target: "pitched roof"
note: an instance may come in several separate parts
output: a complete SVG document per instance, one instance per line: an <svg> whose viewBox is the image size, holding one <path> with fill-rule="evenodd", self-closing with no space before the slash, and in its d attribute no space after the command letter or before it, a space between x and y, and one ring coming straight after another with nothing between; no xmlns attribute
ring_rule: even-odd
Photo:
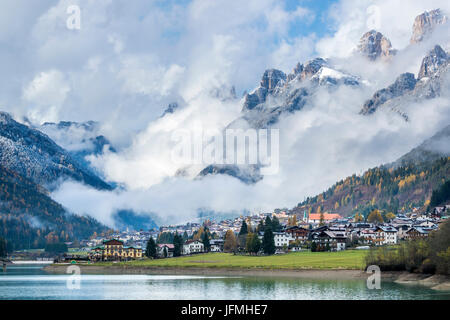
<svg viewBox="0 0 450 320"><path fill-rule="evenodd" d="M107 240L103 241L103 244L112 245L123 245L123 241L115 239L109 239L111 240Z"/></svg>
<svg viewBox="0 0 450 320"><path fill-rule="evenodd" d="M425 228L419 227L412 227L411 229L406 232L408 233L414 230L418 232L419 233L423 234L427 234L429 233Z"/></svg>
<svg viewBox="0 0 450 320"><path fill-rule="evenodd" d="M167 247L170 249L173 249L174 248L174 244L158 244L158 248L159 247L161 248L166 246Z"/></svg>
<svg viewBox="0 0 450 320"><path fill-rule="evenodd" d="M339 214L335 214L323 213L323 218L325 221L328 220L340 219L342 218ZM312 220L320 220L321 218L322 213L310 213L309 215L309 219Z"/></svg>
<svg viewBox="0 0 450 320"><path fill-rule="evenodd" d="M199 240L194 240L190 239L192 240L187 240L184 244L186 245L196 242L196 241L202 244L203 243Z"/></svg>
<svg viewBox="0 0 450 320"><path fill-rule="evenodd" d="M399 232L394 227L390 226L377 226L376 230L382 230L384 232Z"/></svg>

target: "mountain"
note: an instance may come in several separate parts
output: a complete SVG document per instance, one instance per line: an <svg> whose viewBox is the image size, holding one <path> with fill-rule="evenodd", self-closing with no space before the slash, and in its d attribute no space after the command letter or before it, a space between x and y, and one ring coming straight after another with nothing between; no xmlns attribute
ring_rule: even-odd
<svg viewBox="0 0 450 320"><path fill-rule="evenodd" d="M260 168L256 165L243 166L229 165L210 165L203 169L198 175L199 178L209 175L222 174L228 175L236 178L246 184L254 184L263 179L263 177L260 173Z"/></svg>
<svg viewBox="0 0 450 320"><path fill-rule="evenodd" d="M428 204L433 191L439 188L450 177L450 126L448 126L392 164L384 165L370 169L361 175L353 175L338 182L323 193L313 197L309 197L290 211L294 213L302 214L305 212L334 212L346 215L360 213L366 216L375 208L394 213L407 211L415 207L422 207Z"/></svg>
<svg viewBox="0 0 450 320"><path fill-rule="evenodd" d="M418 74L418 79L420 80L426 78L431 78L439 72L441 67L445 67L449 62L450 58L448 54L438 45L436 45L423 60Z"/></svg>
<svg viewBox="0 0 450 320"><path fill-rule="evenodd" d="M437 26L442 25L448 22L448 18L440 9L436 9L431 11L422 13L422 14L416 17L413 26L413 31L411 39L412 44L420 42L431 35Z"/></svg>
<svg viewBox="0 0 450 320"><path fill-rule="evenodd" d="M317 92L319 88L324 88L328 90L333 90L340 85L351 86L360 86L359 78L336 69L325 60L321 58L317 58L302 64L298 63L291 73L287 75L283 72L279 70L273 69L266 70L263 75L259 85L254 91L245 95L241 116L230 124L228 128L238 127L267 128L278 122L281 115L293 113L302 109Z"/></svg>
<svg viewBox="0 0 450 320"><path fill-rule="evenodd" d="M116 228L122 231L127 229L136 230L148 230L153 229L158 227L154 220L149 215L145 214L137 214L131 210L119 210L113 214L114 223Z"/></svg>
<svg viewBox="0 0 450 320"><path fill-rule="evenodd" d="M391 110L400 114L408 121L407 109L408 105L428 99L432 99L441 96L442 91L446 90L450 87L449 78L449 69L450 55L443 50L438 44L423 58L417 80L412 73L407 73L400 75L394 83L388 87L380 90L375 93L372 98L365 102L360 113L364 115L369 115L382 108L386 110Z"/></svg>
<svg viewBox="0 0 450 320"><path fill-rule="evenodd" d="M388 59L395 55L396 51L392 47L390 40L381 33L374 30L371 30L363 35L360 41L357 49L359 53L373 61L380 59Z"/></svg>
<svg viewBox="0 0 450 320"><path fill-rule="evenodd" d="M161 118L167 115L168 114L172 114L177 110L178 110L180 106L179 105L177 102L173 102L175 103L170 103L167 108L166 108L161 116Z"/></svg>
<svg viewBox="0 0 450 320"><path fill-rule="evenodd" d="M34 128L46 134L57 144L66 150L82 167L85 171L97 176L103 180L102 173L92 166L86 158L90 156L98 156L106 152L110 152L115 153L116 151L109 140L104 135L100 134L100 123L93 121L82 122L62 121L58 123L47 122L36 128Z"/></svg>
<svg viewBox="0 0 450 320"><path fill-rule="evenodd" d="M260 129L269 128L278 122L281 116L287 116L303 109L316 94L320 94L320 89L333 91L342 86L357 87L361 85L359 78L339 70L322 58L316 58L303 64L298 63L291 73L287 75L279 69L269 69L264 72L258 87L250 93L245 94L241 115L229 124L225 129L245 129L249 128ZM212 174L225 174L236 178L247 184L254 184L262 179L259 165L210 165L200 171L198 178Z"/></svg>
<svg viewBox="0 0 450 320"><path fill-rule="evenodd" d="M111 186L89 170L78 161L68 152L57 144L45 134L35 129L16 122L9 114L0 111L0 164L4 167L16 172L22 176L28 178L37 184L52 188L60 179L72 179L81 182L99 189L108 190L112 189Z"/></svg>
<svg viewBox="0 0 450 320"><path fill-rule="evenodd" d="M389 100L401 96L410 91L414 89L417 82L413 73L404 73L398 77L394 83L386 88L377 91L370 100L366 101L360 113L366 115L375 112L378 108Z"/></svg>
<svg viewBox="0 0 450 320"><path fill-rule="evenodd" d="M450 124L435 134L435 135L430 138L426 140L420 145L409 152L393 163L388 166L396 168L394 167L404 166L410 164L416 165L424 162L428 162L436 160L443 157L450 157Z"/></svg>
<svg viewBox="0 0 450 320"><path fill-rule="evenodd" d="M27 248L43 248L46 242L50 241L70 241L88 238L95 233L100 234L108 231L108 229L94 219L86 216L80 216L69 213L59 204L51 199L47 190L34 182L7 168L0 165L0 236L11 242L15 250Z"/></svg>
<svg viewBox="0 0 450 320"><path fill-rule="evenodd" d="M116 151L108 139L99 133L100 129L100 123L93 121L82 122L62 121L57 123L46 122L36 129L46 134L47 135L60 146L68 151L73 156L78 159L83 159L88 155L98 155L102 154L105 148L111 152L116 152Z"/></svg>

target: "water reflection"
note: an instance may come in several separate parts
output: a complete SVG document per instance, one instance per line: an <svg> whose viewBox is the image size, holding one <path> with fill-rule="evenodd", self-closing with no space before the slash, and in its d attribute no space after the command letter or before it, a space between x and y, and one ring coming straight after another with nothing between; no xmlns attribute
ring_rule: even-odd
<svg viewBox="0 0 450 320"><path fill-rule="evenodd" d="M283 278L255 277L214 277L192 276L165 276L139 275L81 275L81 290L69 290L65 284L70 275L53 275L47 274L37 265L32 266L9 266L6 273L0 271L0 299L164 299L187 299L202 300L209 299L232 300L244 300L248 299L261 300L271 299L288 300L296 299L313 300L358 299L385 299L389 300L402 299L450 299L450 293L437 292L422 286L405 286L383 281L381 290L367 290L365 280L330 280L320 279L316 280Z"/></svg>

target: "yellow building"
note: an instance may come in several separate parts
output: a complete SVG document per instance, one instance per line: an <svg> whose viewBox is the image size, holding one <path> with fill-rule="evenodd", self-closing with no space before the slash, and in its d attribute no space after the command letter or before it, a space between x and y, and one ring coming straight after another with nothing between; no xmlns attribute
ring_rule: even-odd
<svg viewBox="0 0 450 320"><path fill-rule="evenodd" d="M122 241L114 239L104 241L103 246L92 249L90 256L91 260L123 260L138 259L142 258L142 249L140 248L130 246L126 247Z"/></svg>

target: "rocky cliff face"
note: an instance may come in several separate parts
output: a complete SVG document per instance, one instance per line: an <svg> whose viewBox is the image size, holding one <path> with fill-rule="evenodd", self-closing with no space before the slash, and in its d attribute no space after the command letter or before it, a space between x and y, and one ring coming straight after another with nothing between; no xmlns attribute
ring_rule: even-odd
<svg viewBox="0 0 450 320"><path fill-rule="evenodd" d="M363 35L359 43L357 50L364 56L368 58L373 61L379 59L387 59L391 57L395 54L395 50L393 50L390 40L380 33L374 30L371 30Z"/></svg>
<svg viewBox="0 0 450 320"><path fill-rule="evenodd" d="M279 85L283 84L286 80L286 75L282 71L274 69L270 69L265 71L261 80L259 87L252 93L246 94L243 109L243 111L248 111L254 109L256 106L265 102L268 95L273 94L275 90Z"/></svg>
<svg viewBox="0 0 450 320"><path fill-rule="evenodd" d="M283 83L286 79L286 75L282 71L275 69L270 69L265 71L261 80L260 86L266 89L269 94L273 93L275 89L278 85Z"/></svg>
<svg viewBox="0 0 450 320"><path fill-rule="evenodd" d="M448 22L448 18L440 9L437 9L424 13L416 17L413 27L413 32L411 40L411 43L417 43L423 40L431 34L435 30L436 26L444 24Z"/></svg>
<svg viewBox="0 0 450 320"><path fill-rule="evenodd" d="M161 118L167 115L168 114L172 114L179 109L179 104L176 102L172 103L170 103L167 108L166 108L161 116Z"/></svg>
<svg viewBox="0 0 450 320"><path fill-rule="evenodd" d="M421 66L418 76L418 80L427 77L432 77L437 71L438 73L439 68L449 63L449 55L438 45L436 45L423 60Z"/></svg>
<svg viewBox="0 0 450 320"><path fill-rule="evenodd" d="M347 74L336 69L321 58L316 58L303 64L298 63L291 73L286 76L282 71L273 69L266 70L258 88L245 96L242 112L242 116L229 125L232 127L237 123L241 124L244 120L250 127L257 128L265 128L277 122L281 114L286 113L290 113L301 110L305 105L310 97L316 92L319 87L323 87L332 90L339 85L356 86L360 85L358 77Z"/></svg>
<svg viewBox="0 0 450 320"><path fill-rule="evenodd" d="M409 73L402 74L390 87L377 91L372 98L365 103L360 113L366 115L373 113L380 108L386 108L394 111L400 114L407 120L408 118L406 110L407 106L411 103L419 102L424 99L431 99L440 96L442 91L449 88L449 63L450 61L449 56L438 44L423 58L420 70L418 74L418 79L416 80L413 74Z"/></svg>
<svg viewBox="0 0 450 320"><path fill-rule="evenodd" d="M366 115L375 112L377 108L389 100L403 95L408 91L410 91L414 89L417 81L413 73L404 73L398 77L394 83L386 88L380 90L375 93L371 99L366 102L363 106L361 113Z"/></svg>
<svg viewBox="0 0 450 320"><path fill-rule="evenodd" d="M198 175L199 178L209 175L214 175L218 174L227 175L234 177L238 179L242 182L246 184L254 184L263 179L263 177L260 173L260 168L256 165L243 166L229 165L209 165L201 171Z"/></svg>

